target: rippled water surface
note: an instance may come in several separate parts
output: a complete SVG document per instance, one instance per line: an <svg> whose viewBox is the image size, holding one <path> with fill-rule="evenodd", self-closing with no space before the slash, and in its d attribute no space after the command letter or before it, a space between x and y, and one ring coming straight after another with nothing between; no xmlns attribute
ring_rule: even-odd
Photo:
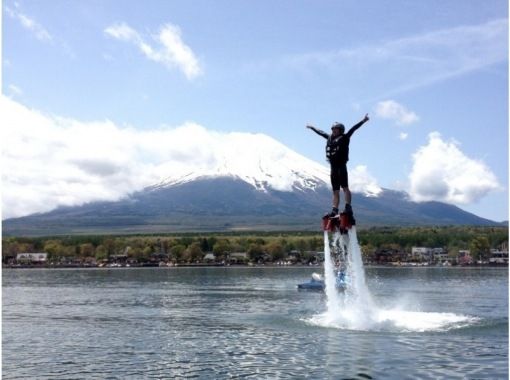
<svg viewBox="0 0 510 380"><path fill-rule="evenodd" d="M47 270L3 270L2 355L3 379L28 379L110 378L127 379L154 378L198 378L207 379L242 378L387 379L508 379L508 271L503 269L421 268L367 268L366 273L368 287L381 315L370 319L379 321L356 329L316 322L326 309L326 299L323 293L297 291L296 284L308 280L315 268L190 268ZM353 318L366 318L353 312ZM384 323L388 317L393 323Z"/></svg>

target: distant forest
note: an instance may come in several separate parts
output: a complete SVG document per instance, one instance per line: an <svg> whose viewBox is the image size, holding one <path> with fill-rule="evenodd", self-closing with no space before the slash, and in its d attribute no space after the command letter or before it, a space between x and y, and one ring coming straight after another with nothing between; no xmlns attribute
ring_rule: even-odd
<svg viewBox="0 0 510 380"><path fill-rule="evenodd" d="M227 258L229 254L237 252L247 253L247 260L256 262L262 259L266 261L276 261L285 259L289 254L297 255L302 260L324 249L322 232L307 232L266 232L196 233L145 235L115 235L32 237L3 237L2 242L2 261L5 263L20 253L47 252L50 263L65 260L83 260L87 259L107 260L120 255L142 262L150 260L157 256L164 256L168 259L177 262L194 262L201 261L206 253L214 253L217 261ZM508 244L508 227L417 227L413 228L380 227L358 230L358 239L364 255L371 255L380 250L396 250L410 252L412 247L442 247L455 254L460 250L470 250L472 255L482 258L489 257L491 248L498 248L504 243Z"/></svg>

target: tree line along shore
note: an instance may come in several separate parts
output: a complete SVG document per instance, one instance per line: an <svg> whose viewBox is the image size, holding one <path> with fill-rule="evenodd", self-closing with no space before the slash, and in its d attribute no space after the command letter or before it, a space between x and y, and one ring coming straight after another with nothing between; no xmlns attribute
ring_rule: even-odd
<svg viewBox="0 0 510 380"><path fill-rule="evenodd" d="M80 266L102 266L108 264L144 266L167 264L172 265L201 264L255 264L268 263L309 264L321 261L320 253L324 250L322 233L314 231L303 232L263 232L193 233L146 235L114 235L31 237L3 237L2 242L2 262L4 266L28 265L51 266L69 265ZM440 248L444 258L447 257L449 263L458 264L459 252L470 252L473 262L488 263L494 250L508 250L508 227L470 227L381 227L358 230L358 239L365 262L376 264L396 262L423 262L425 258L413 256L413 247L421 247ZM45 260L20 260L36 253L42 254Z"/></svg>

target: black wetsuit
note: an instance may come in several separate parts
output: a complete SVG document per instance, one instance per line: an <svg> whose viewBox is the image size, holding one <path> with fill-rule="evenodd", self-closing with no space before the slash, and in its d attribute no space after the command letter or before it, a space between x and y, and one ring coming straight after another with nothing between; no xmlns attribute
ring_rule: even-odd
<svg viewBox="0 0 510 380"><path fill-rule="evenodd" d="M349 158L349 147L350 139L353 133L364 124L365 121L361 121L349 129L347 133L336 136L331 135L321 130L311 127L312 130L323 137L327 139L326 150L326 155L331 167L330 176L332 187L334 191L338 190L341 188L348 188L348 173L346 164Z"/></svg>

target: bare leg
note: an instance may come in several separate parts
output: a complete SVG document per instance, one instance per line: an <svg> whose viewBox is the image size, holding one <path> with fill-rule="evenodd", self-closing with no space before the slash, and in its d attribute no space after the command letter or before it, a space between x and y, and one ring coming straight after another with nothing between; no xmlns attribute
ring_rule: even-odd
<svg viewBox="0 0 510 380"><path fill-rule="evenodd" d="M351 193L349 188L348 187L344 187L343 189L345 197L345 203L350 205L351 203Z"/></svg>
<svg viewBox="0 0 510 380"><path fill-rule="evenodd" d="M340 200L339 194L339 190L334 190L333 193L333 208L334 208L338 209L339 203L339 198Z"/></svg>

